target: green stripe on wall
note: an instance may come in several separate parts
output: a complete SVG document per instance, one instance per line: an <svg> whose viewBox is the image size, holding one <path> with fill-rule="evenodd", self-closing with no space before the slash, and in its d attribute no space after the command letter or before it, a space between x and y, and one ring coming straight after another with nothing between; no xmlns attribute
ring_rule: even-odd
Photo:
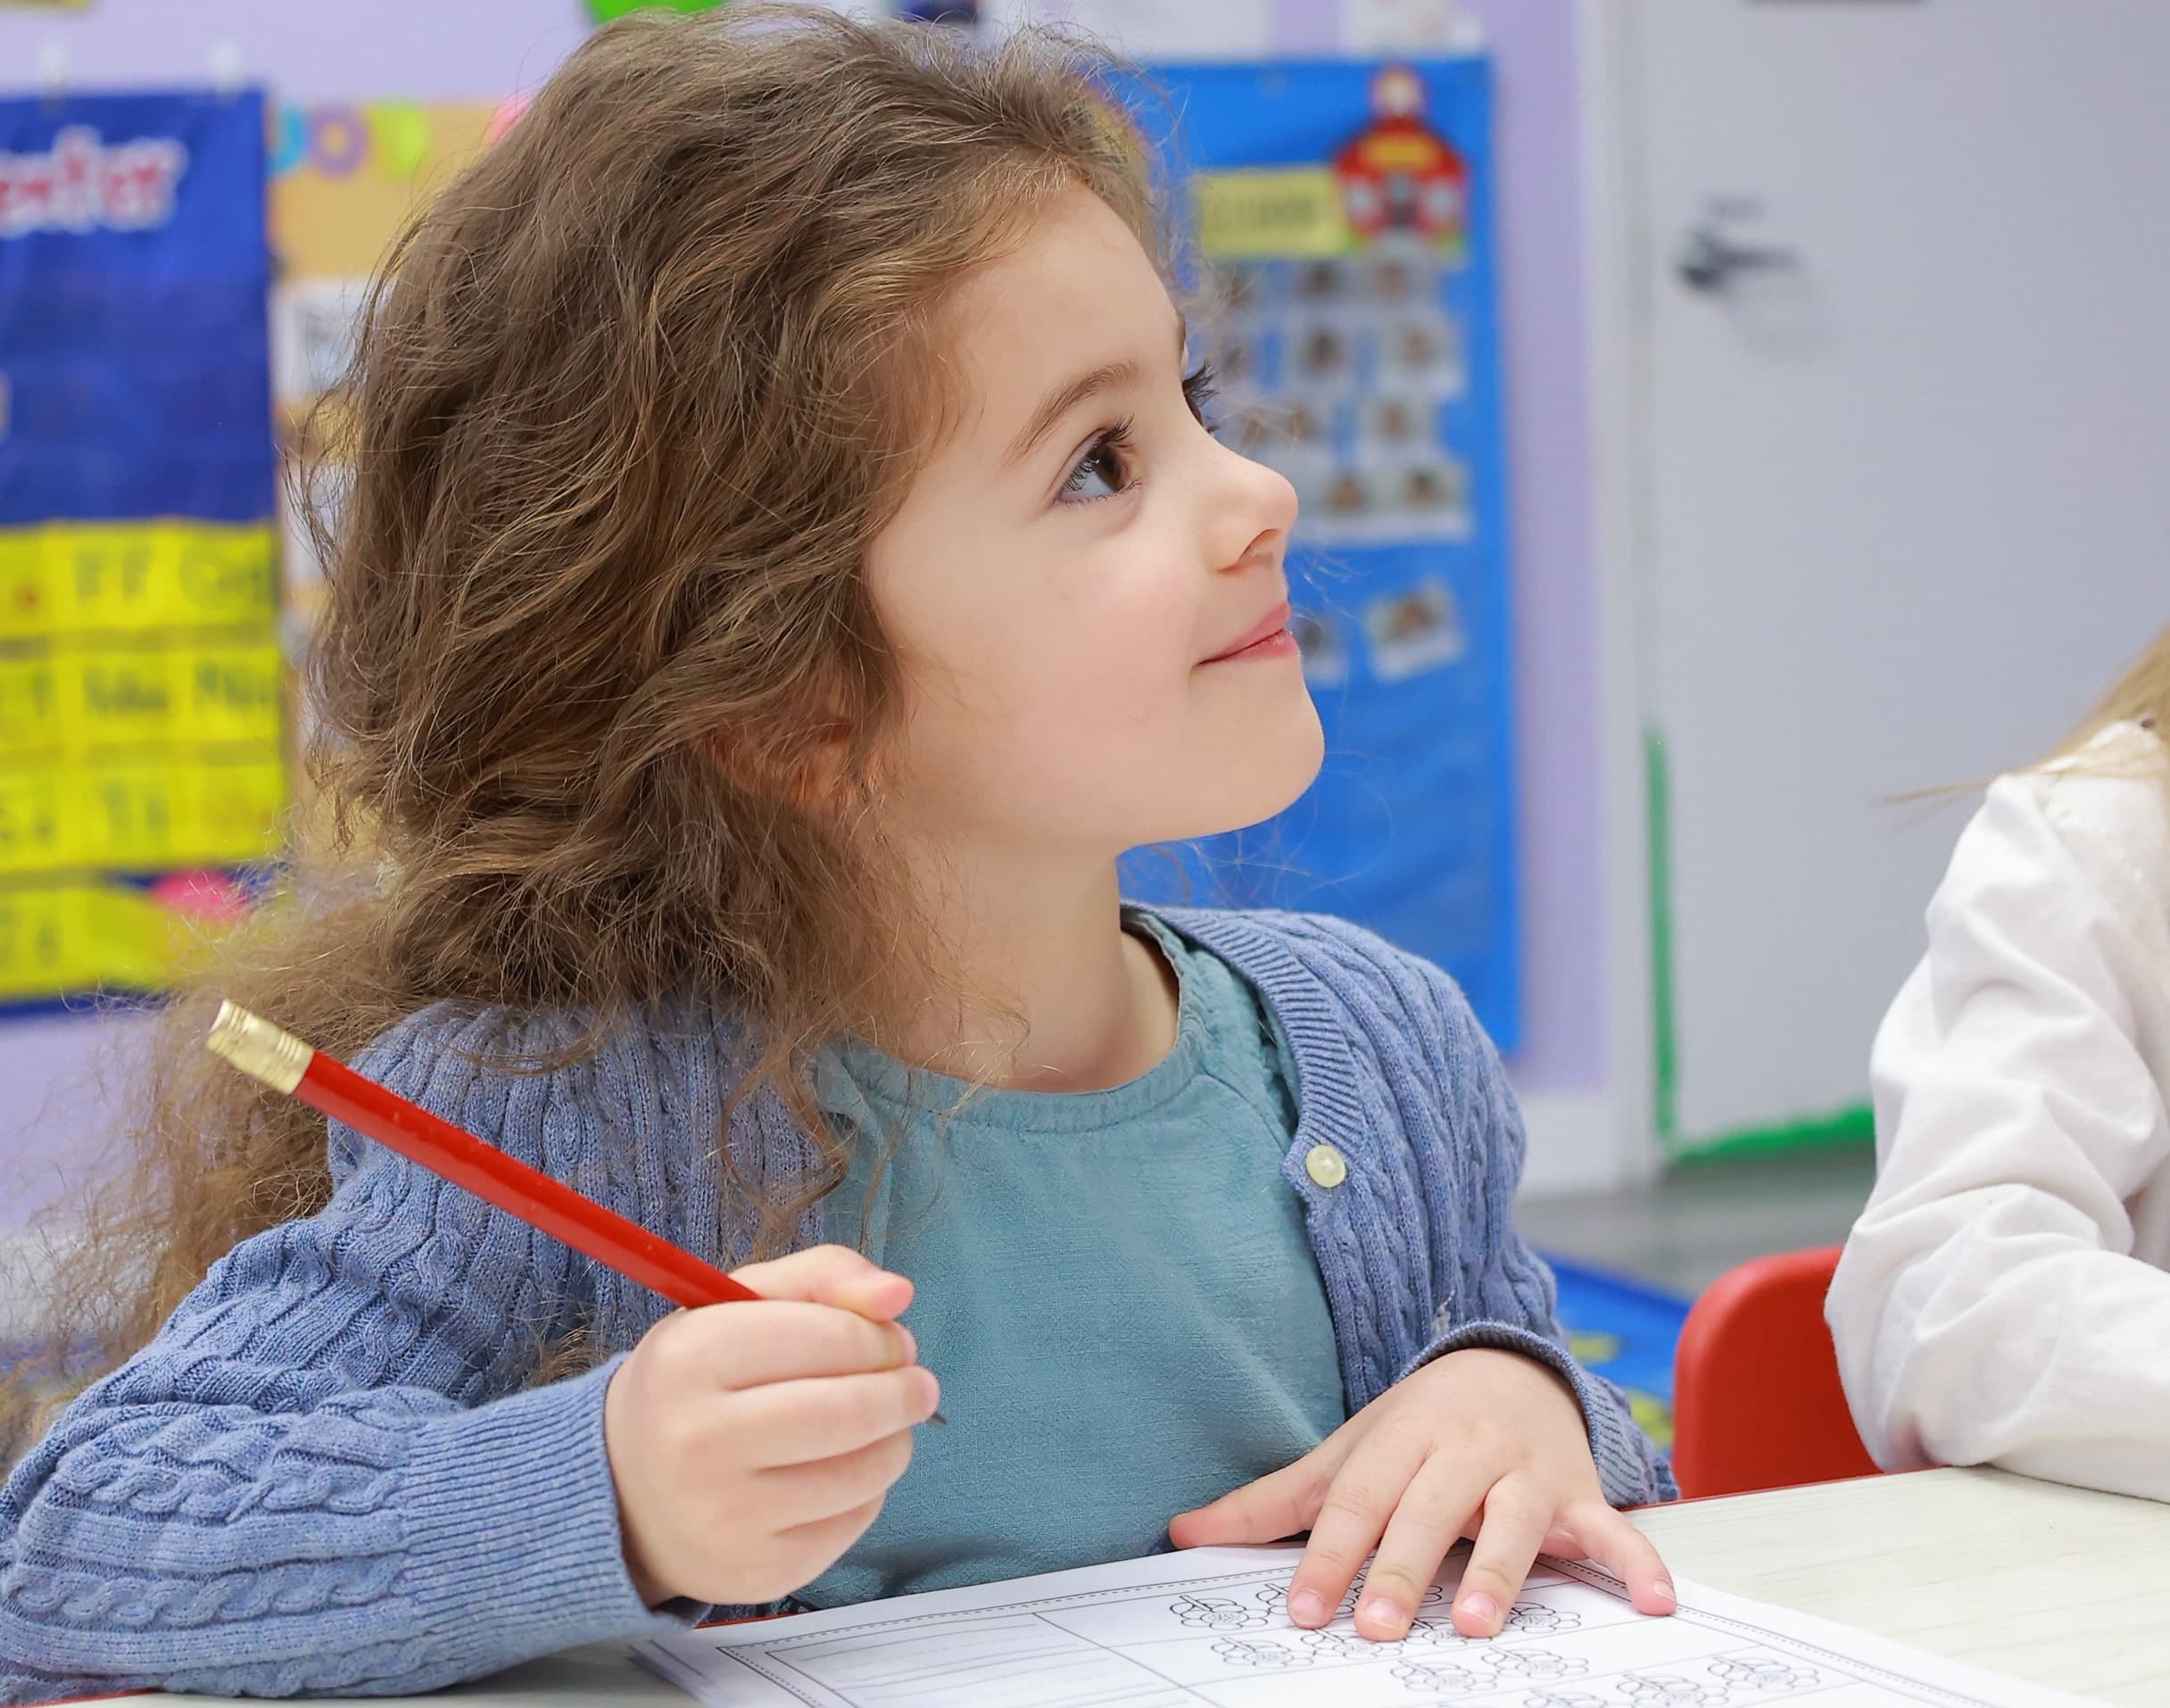
<svg viewBox="0 0 2170 1708"><path fill-rule="evenodd" d="M1677 1077L1678 1069L1673 957L1669 819L1669 775L1662 736L1653 725L1644 730L1647 847L1653 1020L1655 1124L1661 1146L1670 1153L1678 1144Z"/></svg>
<svg viewBox="0 0 2170 1708"><path fill-rule="evenodd" d="M1732 1130L1706 1139L1672 1140L1670 1153L1674 1161L1685 1165L1762 1154L1871 1145L1874 1140L1873 1108L1867 1103L1850 1106L1826 1115L1771 1125Z"/></svg>
<svg viewBox="0 0 2170 1708"><path fill-rule="evenodd" d="M1661 734L1653 724L1644 730L1652 1004L1654 1122L1661 1147L1673 1160L1686 1163L1779 1152L1874 1143L1873 1111L1868 1103L1851 1105L1828 1114L1699 1137L1685 1136L1679 1125L1679 1054L1674 959L1669 759Z"/></svg>

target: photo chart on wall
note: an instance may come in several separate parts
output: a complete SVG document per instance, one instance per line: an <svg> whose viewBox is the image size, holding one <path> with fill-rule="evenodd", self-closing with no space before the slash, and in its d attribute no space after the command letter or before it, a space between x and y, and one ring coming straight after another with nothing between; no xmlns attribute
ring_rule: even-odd
<svg viewBox="0 0 2170 1708"><path fill-rule="evenodd" d="M1303 505L1289 565L1297 635L1328 740L1324 774L1303 800L1271 823L1178 850L1143 850L1127 864L1131 891L1142 899L1311 908L1351 917L1451 972L1503 1051L1516 1047L1520 1017L1506 510L1491 206L1488 61L1474 54L1409 62L1318 62L1164 65L1136 95L1137 110L1182 183L1196 294L1192 355L1212 360L1224 437L1288 476Z"/></svg>

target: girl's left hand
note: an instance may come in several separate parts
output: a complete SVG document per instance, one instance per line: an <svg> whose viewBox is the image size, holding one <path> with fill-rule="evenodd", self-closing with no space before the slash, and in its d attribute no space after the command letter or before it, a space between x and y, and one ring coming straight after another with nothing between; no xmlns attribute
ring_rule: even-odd
<svg viewBox="0 0 2170 1708"><path fill-rule="evenodd" d="M1445 1554L1460 1536L1476 1539L1452 1609L1454 1627L1467 1638L1495 1635L1539 1552L1597 1560L1624 1580L1639 1612L1671 1613L1676 1596L1655 1547L1604 1500L1579 1404L1561 1377L1539 1362L1516 1353L1471 1347L1438 1357L1379 1397L1303 1459L1172 1521L1170 1538L1180 1547L1258 1544L1312 1531L1286 1601L1292 1622L1309 1629L1328 1624L1367 1555L1377 1550L1354 1619L1359 1634L1379 1641L1404 1636Z"/></svg>

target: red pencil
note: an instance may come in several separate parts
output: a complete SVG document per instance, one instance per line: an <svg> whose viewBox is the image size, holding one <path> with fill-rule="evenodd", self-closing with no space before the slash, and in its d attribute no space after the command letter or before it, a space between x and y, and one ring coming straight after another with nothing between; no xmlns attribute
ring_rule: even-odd
<svg viewBox="0 0 2170 1708"><path fill-rule="evenodd" d="M710 1264L349 1068L268 1021L228 1001L222 1003L206 1042L212 1053L266 1084L293 1096L680 1306L691 1308L730 1302L759 1300L761 1296Z"/></svg>

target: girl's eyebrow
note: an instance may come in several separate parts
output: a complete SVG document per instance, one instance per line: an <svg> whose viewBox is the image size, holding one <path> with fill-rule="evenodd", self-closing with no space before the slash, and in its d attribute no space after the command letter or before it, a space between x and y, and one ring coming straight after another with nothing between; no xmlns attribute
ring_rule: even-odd
<svg viewBox="0 0 2170 1708"><path fill-rule="evenodd" d="M1138 384L1141 371L1136 361L1126 359L1099 365L1051 392L1040 403L1004 456L1003 466L1011 466L1023 460L1072 409L1100 393ZM1176 346L1179 362L1188 344L1188 323L1179 311L1176 319Z"/></svg>
<svg viewBox="0 0 2170 1708"><path fill-rule="evenodd" d="M1051 392L1036 410L1003 459L1006 467L1023 460L1071 409L1101 393L1138 383L1140 369L1135 361L1127 359L1097 366Z"/></svg>

